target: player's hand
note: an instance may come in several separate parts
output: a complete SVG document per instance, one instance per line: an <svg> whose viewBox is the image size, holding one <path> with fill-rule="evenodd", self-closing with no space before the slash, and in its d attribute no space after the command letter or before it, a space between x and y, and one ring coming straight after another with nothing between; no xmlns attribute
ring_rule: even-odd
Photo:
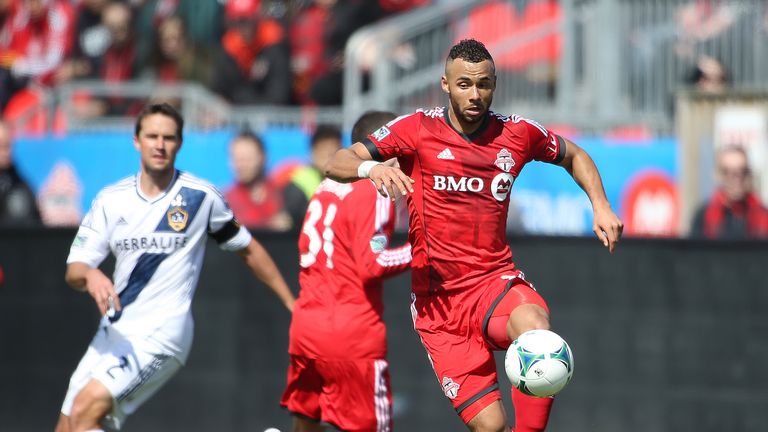
<svg viewBox="0 0 768 432"><path fill-rule="evenodd" d="M394 201L398 192L402 195L409 193L413 193L413 186L414 180L403 173L400 168L383 164L377 164L370 169L369 177L374 183L377 189L383 196L388 197Z"/></svg>
<svg viewBox="0 0 768 432"><path fill-rule="evenodd" d="M114 289L112 282L101 270L95 268L88 271L85 276L86 282L86 290L92 296L96 303L101 315L113 314L121 309L120 300Z"/></svg>
<svg viewBox="0 0 768 432"><path fill-rule="evenodd" d="M604 206L596 207L594 211L593 230L597 236L608 249L612 254L621 237L623 230L623 223L612 210L608 204Z"/></svg>

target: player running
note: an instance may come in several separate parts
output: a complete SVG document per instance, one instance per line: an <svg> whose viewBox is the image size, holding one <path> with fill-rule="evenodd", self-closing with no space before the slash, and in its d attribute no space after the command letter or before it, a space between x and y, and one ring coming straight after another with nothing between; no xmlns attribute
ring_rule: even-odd
<svg viewBox="0 0 768 432"><path fill-rule="evenodd" d="M518 116L505 116L489 110L496 85L494 61L482 43L471 39L461 41L450 49L441 83L451 105L446 108L440 107L400 117L349 148L340 150L325 168L327 176L342 182L370 177L382 193L409 195L409 240L413 247L412 280L412 312L415 326L431 360L440 385L456 411L472 431L508 431L506 415L500 399L493 351L504 349L524 331L550 328L548 305L514 264L505 229L511 188L524 165L533 160L556 164L565 168L590 198L594 213L593 230L612 253L621 235L623 226L606 199L599 173L591 158L576 144L547 130L537 123ZM516 423L515 432L543 431L546 426L553 398L534 398L513 389ZM401 169L378 163L393 157L398 158Z"/></svg>
<svg viewBox="0 0 768 432"><path fill-rule="evenodd" d="M67 259L66 282L76 290L87 292L93 297L103 317L97 332L71 378L56 428L57 432L111 429L120 429L126 418L148 399L178 371L187 359L193 339L193 321L190 308L202 265L207 236L214 238L222 249L236 252L255 275L277 295L288 310L292 310L294 298L270 256L245 228L238 224L220 193L209 183L175 168L175 159L182 143L183 118L169 104L156 104L145 107L136 120L134 144L140 155L140 172L100 191L78 230ZM110 252L117 258L112 281L98 267Z"/></svg>
<svg viewBox="0 0 768 432"><path fill-rule="evenodd" d="M394 227L394 206L391 200L379 194L370 179L343 184L326 178L318 187L309 203L299 241L301 289L292 318L289 347L290 358L287 385L280 404L293 414L293 432L323 431L325 422L343 431L361 431L383 432L392 430L392 399L386 351L386 329L382 317L382 279L405 271L411 263L410 244L392 249L387 247ZM353 127L352 138L360 141L369 133L396 116L390 113L372 112L363 115Z"/></svg>

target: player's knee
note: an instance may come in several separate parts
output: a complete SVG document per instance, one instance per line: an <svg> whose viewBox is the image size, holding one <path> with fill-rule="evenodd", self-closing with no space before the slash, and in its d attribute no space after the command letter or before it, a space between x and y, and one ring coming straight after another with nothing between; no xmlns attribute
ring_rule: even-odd
<svg viewBox="0 0 768 432"><path fill-rule="evenodd" d="M97 426L110 409L112 403L110 394L98 386L88 385L76 396L71 409L69 425L71 431L76 431L85 428L91 428Z"/></svg>
<svg viewBox="0 0 768 432"><path fill-rule="evenodd" d="M55 432L70 432L69 423L69 417L62 414L60 414L59 418L55 427Z"/></svg>
<svg viewBox="0 0 768 432"><path fill-rule="evenodd" d="M494 417L477 417L470 422L469 427L472 432L505 432L509 430L507 426L504 418Z"/></svg>
<svg viewBox="0 0 768 432"><path fill-rule="evenodd" d="M527 331L537 329L541 329L550 330L550 324L549 316L546 310L538 305L530 304L526 304L518 307L510 314L507 324L507 330L510 340L515 340L521 334Z"/></svg>

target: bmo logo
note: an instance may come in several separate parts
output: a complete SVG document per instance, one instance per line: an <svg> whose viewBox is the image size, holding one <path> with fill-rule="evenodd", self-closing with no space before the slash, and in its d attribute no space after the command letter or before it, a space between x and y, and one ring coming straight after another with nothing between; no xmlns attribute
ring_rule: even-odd
<svg viewBox="0 0 768 432"><path fill-rule="evenodd" d="M433 189L438 191L479 192L484 188L484 182L481 178L471 177L459 177L458 179L452 176L445 176L433 175L434 181Z"/></svg>
<svg viewBox="0 0 768 432"><path fill-rule="evenodd" d="M494 197L497 201L502 201L506 200L510 192L515 179L510 173L503 172L495 176L491 183L491 192Z"/></svg>

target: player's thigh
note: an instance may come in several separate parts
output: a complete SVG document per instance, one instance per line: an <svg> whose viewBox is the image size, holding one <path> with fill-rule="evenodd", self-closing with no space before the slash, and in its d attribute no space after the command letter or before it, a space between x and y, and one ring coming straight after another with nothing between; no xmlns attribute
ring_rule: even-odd
<svg viewBox="0 0 768 432"><path fill-rule="evenodd" d="M484 408L501 398L498 386L495 360L492 352L484 341L479 323L475 324L471 311L475 311L480 299L469 292L463 296L451 298L451 311L455 316L449 320L433 319L435 308L443 308L442 303L432 298L414 298L413 310L420 311L415 317L414 325L428 354L442 390L464 422L468 422Z"/></svg>
<svg viewBox="0 0 768 432"><path fill-rule="evenodd" d="M392 427L392 403L391 382L388 362L383 359L366 359L362 360L336 361L318 361L320 370L325 382L323 393L320 398L320 405L322 413L322 420L344 431L353 432L371 431L376 432L390 431Z"/></svg>
<svg viewBox="0 0 768 432"><path fill-rule="evenodd" d="M280 404L297 418L310 422L321 422L321 414L319 398L323 391L323 378L317 368L316 360L301 356L291 355L287 373L287 383L281 399ZM298 422L299 427L304 426L304 422Z"/></svg>
<svg viewBox="0 0 768 432"><path fill-rule="evenodd" d="M78 364L70 379L68 388L62 406L61 413L69 418L72 412L72 407L75 399L80 392L93 378L93 373L101 362L104 361L103 355L110 350L110 342L105 329L99 329L94 336L85 353Z"/></svg>
<svg viewBox="0 0 768 432"><path fill-rule="evenodd" d="M100 339L94 347L93 355L99 359L94 363L92 359L82 362L75 374L79 378L88 376L88 382L92 379L102 384L108 391L112 398L112 407L102 422L107 428L120 429L127 416L134 412L176 374L181 367L181 363L175 357L163 353L153 345L141 340L130 340L119 336L112 330L108 330L106 338ZM83 389L70 388L74 396L68 393L67 398L74 397ZM64 414L69 414L63 410Z"/></svg>
<svg viewBox="0 0 768 432"><path fill-rule="evenodd" d="M482 324L483 337L492 349L501 350L506 349L511 343L507 333L507 323L512 312L520 306L525 305L535 305L549 317L549 308L546 302L530 283L521 278L514 278L504 282L502 290L494 289L489 291L490 295L485 299L488 304Z"/></svg>

